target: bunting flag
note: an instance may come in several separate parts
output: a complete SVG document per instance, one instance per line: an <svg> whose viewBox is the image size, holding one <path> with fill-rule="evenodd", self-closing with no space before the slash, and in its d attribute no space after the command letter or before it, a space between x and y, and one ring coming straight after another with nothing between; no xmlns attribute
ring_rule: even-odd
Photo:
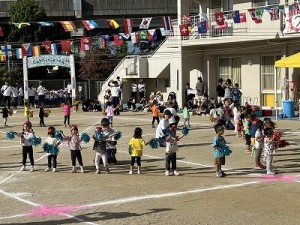
<svg viewBox="0 0 300 225"><path fill-rule="evenodd" d="M68 32L76 30L76 27L73 22L69 21L60 21L60 22L63 27L65 32Z"/></svg>
<svg viewBox="0 0 300 225"><path fill-rule="evenodd" d="M0 61L6 61L6 57L4 53L3 55L3 53L0 49Z"/></svg>
<svg viewBox="0 0 300 225"><path fill-rule="evenodd" d="M40 46L36 45L38 46L33 46L33 56L38 57L40 56Z"/></svg>
<svg viewBox="0 0 300 225"><path fill-rule="evenodd" d="M161 35L164 36L170 36L171 35L171 31L167 30L163 29L165 28L160 28Z"/></svg>
<svg viewBox="0 0 300 225"><path fill-rule="evenodd" d="M29 57L33 55L32 48L31 44L29 43L24 43L26 44L22 44L23 52L24 50L25 55Z"/></svg>
<svg viewBox="0 0 300 225"><path fill-rule="evenodd" d="M51 52L52 50L51 54L53 55L57 55L57 45L58 44L54 43L52 44L51 45Z"/></svg>
<svg viewBox="0 0 300 225"><path fill-rule="evenodd" d="M182 36L189 36L189 25L187 24L181 24L180 26L179 24L180 34Z"/></svg>
<svg viewBox="0 0 300 225"><path fill-rule="evenodd" d="M105 39L102 37L98 38L96 41L96 45L97 43L98 48L103 49L105 49L106 43Z"/></svg>
<svg viewBox="0 0 300 225"><path fill-rule="evenodd" d="M100 28L98 24L93 20L83 20L82 22L85 27L88 31L92 30L96 28Z"/></svg>
<svg viewBox="0 0 300 225"><path fill-rule="evenodd" d="M114 40L115 46L121 46L123 43L123 39L121 35L114 35Z"/></svg>
<svg viewBox="0 0 300 225"><path fill-rule="evenodd" d="M164 16L163 19L163 25L165 30L169 30L172 31L173 30L171 18L170 16Z"/></svg>
<svg viewBox="0 0 300 225"><path fill-rule="evenodd" d="M152 19L153 18L143 18L141 24L140 25L140 29L149 29L150 23Z"/></svg>
<svg viewBox="0 0 300 225"><path fill-rule="evenodd" d="M148 30L148 40L151 41L156 41L157 40L157 36L156 31L155 29L150 29L152 30Z"/></svg>
<svg viewBox="0 0 300 225"><path fill-rule="evenodd" d="M12 46L10 45L3 45L5 46L1 46L1 48L2 54L3 54L7 57L11 57L12 55Z"/></svg>
<svg viewBox="0 0 300 225"><path fill-rule="evenodd" d="M128 40L130 38L130 34L120 33L118 34L121 35L123 39Z"/></svg>
<svg viewBox="0 0 300 225"><path fill-rule="evenodd" d="M47 41L42 43L43 46L50 55L52 52L51 46L52 42L51 41Z"/></svg>
<svg viewBox="0 0 300 225"><path fill-rule="evenodd" d="M182 24L191 24L191 19L189 15L183 15L181 16Z"/></svg>
<svg viewBox="0 0 300 225"><path fill-rule="evenodd" d="M139 36L139 40L148 40L148 31L140 31L138 32Z"/></svg>
<svg viewBox="0 0 300 225"><path fill-rule="evenodd" d="M50 26L54 26L54 23L48 22L38 22L36 23L42 26L49 27Z"/></svg>
<svg viewBox="0 0 300 225"><path fill-rule="evenodd" d="M205 13L201 13L199 14L200 20L201 21L208 21L209 19L208 20L208 15Z"/></svg>
<svg viewBox="0 0 300 225"><path fill-rule="evenodd" d="M237 11L233 11L233 16L232 14L233 18L234 23L240 23L240 15L239 10L235 10Z"/></svg>
<svg viewBox="0 0 300 225"><path fill-rule="evenodd" d="M130 34L132 31L133 23L133 19L125 19L123 20L124 32L126 34Z"/></svg>
<svg viewBox="0 0 300 225"><path fill-rule="evenodd" d="M80 37L81 45L81 49L82 51L86 51L90 49L91 41L90 37L82 37L81 39Z"/></svg>
<svg viewBox="0 0 300 225"><path fill-rule="evenodd" d="M101 35L101 36L105 41L109 41L110 40L110 36L108 35Z"/></svg>
<svg viewBox="0 0 300 225"><path fill-rule="evenodd" d="M22 27L30 26L30 23L26 23L20 22L22 23L16 23L12 22L13 25L19 29L24 28Z"/></svg>
<svg viewBox="0 0 300 225"><path fill-rule="evenodd" d="M262 18L263 10L259 9L258 9L250 8L252 9L248 9L248 11L252 19L255 23L262 23Z"/></svg>
<svg viewBox="0 0 300 225"><path fill-rule="evenodd" d="M61 41L61 46L62 52L69 53L71 53L72 49L71 47L72 43L72 41L70 40L61 40L60 43Z"/></svg>
<svg viewBox="0 0 300 225"><path fill-rule="evenodd" d="M134 44L139 43L139 34L136 32L134 32L130 34L131 36L131 42Z"/></svg>
<svg viewBox="0 0 300 225"><path fill-rule="evenodd" d="M225 24L225 20L224 13L222 12L216 12L215 15L215 20L218 26L223 26Z"/></svg>
<svg viewBox="0 0 300 225"><path fill-rule="evenodd" d="M240 13L240 23L243 23L247 22L246 15L246 13Z"/></svg>
<svg viewBox="0 0 300 225"><path fill-rule="evenodd" d="M200 23L198 27L198 32L201 33L207 33L208 29L208 25L207 27L208 23L208 21L204 21L200 22Z"/></svg>
<svg viewBox="0 0 300 225"><path fill-rule="evenodd" d="M287 16L291 17L297 15L298 15L299 11L299 6L297 2L294 2L294 3L288 6L288 9L289 15Z"/></svg>
<svg viewBox="0 0 300 225"><path fill-rule="evenodd" d="M18 59L22 59L25 55L26 57L26 53L24 49L25 48L17 48L16 51L16 58Z"/></svg>
<svg viewBox="0 0 300 225"><path fill-rule="evenodd" d="M0 27L0 35L1 37L4 36L3 30L1 25Z"/></svg>
<svg viewBox="0 0 300 225"><path fill-rule="evenodd" d="M279 20L279 7L275 5L275 6L270 7L266 7L265 10L269 12L270 16L270 20L272 21L277 20Z"/></svg>
<svg viewBox="0 0 300 225"><path fill-rule="evenodd" d="M115 20L111 19L109 20L107 20L107 22L112 29L118 29L119 27L119 25Z"/></svg>

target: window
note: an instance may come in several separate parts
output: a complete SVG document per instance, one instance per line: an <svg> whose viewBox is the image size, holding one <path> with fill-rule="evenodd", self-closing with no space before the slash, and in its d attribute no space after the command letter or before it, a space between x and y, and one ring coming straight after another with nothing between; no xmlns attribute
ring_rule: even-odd
<svg viewBox="0 0 300 225"><path fill-rule="evenodd" d="M254 8L263 6L267 6L268 4L268 0L252 0L252 7Z"/></svg>
<svg viewBox="0 0 300 225"><path fill-rule="evenodd" d="M219 61L219 77L223 79L224 80L231 79L233 84L238 83L240 88L241 88L241 59L239 58L220 58Z"/></svg>
<svg viewBox="0 0 300 225"><path fill-rule="evenodd" d="M282 57L278 56L263 56L262 59L261 70L262 82L263 84L262 89L265 90L274 90L274 67L275 61L280 59ZM280 70L277 70L277 89L280 89L281 87L281 83L280 85L281 79L280 79L281 77Z"/></svg>

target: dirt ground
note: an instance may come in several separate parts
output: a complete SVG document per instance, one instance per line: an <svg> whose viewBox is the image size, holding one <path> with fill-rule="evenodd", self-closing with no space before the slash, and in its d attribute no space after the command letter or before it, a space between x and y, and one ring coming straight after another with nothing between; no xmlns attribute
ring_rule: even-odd
<svg viewBox="0 0 300 225"><path fill-rule="evenodd" d="M214 131L207 117L191 116L192 127L188 135L179 142L179 147L177 167L181 175L166 177L164 173L164 148L153 149L149 146L145 147L142 159L142 174L138 175L135 170L133 175L128 174L130 155L129 157L127 144L135 127L139 126L143 128L143 136L146 141L155 136L155 128L151 127L152 115L141 112L124 112L119 116L114 117L114 130L122 132L122 137L119 141L117 154L118 164L110 166L111 174L95 174L95 168L93 164L94 153L92 149L92 141L86 144L82 144L82 153L86 172L71 174L71 166L70 153L66 146L61 146L58 158L58 172L43 172L47 165L47 159L40 146L34 148L34 156L36 164L34 172L25 171L19 173L21 158L21 147L18 139L8 140L5 136L6 131L20 131L24 120L21 109L8 120L9 127L0 126L0 224L52 225L69 224L212 224L299 224L300 218L299 210L300 204L299 198L300 192L300 156L299 141L300 131L298 120L282 120L277 123L277 128L285 133L284 139L290 142L290 147L278 150L274 158L274 165L279 174L272 176L267 176L263 170L254 170L254 158L245 152L244 140L236 137L233 131L225 131L224 137L229 144L233 152L226 160L226 177L218 178L213 171L213 159L212 140L214 136ZM78 125L80 132L86 132L91 136L96 125L103 116L100 112L73 112L71 116L71 123ZM63 114L60 109L53 109L49 117L45 119L45 123L69 134L70 130L63 126ZM32 120L34 130L37 136L45 137L47 133L47 127L40 128L36 111Z"/></svg>

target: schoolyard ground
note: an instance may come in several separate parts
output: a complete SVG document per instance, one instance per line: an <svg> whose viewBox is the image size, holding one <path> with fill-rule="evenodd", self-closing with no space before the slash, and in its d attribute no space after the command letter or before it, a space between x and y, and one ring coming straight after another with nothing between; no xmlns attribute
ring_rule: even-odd
<svg viewBox="0 0 300 225"><path fill-rule="evenodd" d="M110 164L111 174L95 174L95 167L93 163L94 153L92 149L93 141L83 145L82 155L86 172L72 174L70 153L66 146L61 145L58 160L58 172L43 172L47 165L47 157L43 152L41 146L34 147L35 172L24 171L19 173L21 158L21 146L18 139L9 140L5 138L7 131L20 131L24 120L22 109L18 109L14 115L8 118L8 127L0 126L0 224L48 225L71 224L222 224L299 224L300 218L299 210L300 206L300 152L299 145L300 129L298 120L281 120L277 122L277 129L284 133L284 139L290 142L290 146L279 150L274 157L274 165L278 174L274 176L267 176L263 170L254 170L254 158L245 152L244 140L236 137L234 131L226 131L224 136L233 152L226 160L226 178L217 178L213 170L213 159L212 140L215 135L208 117L200 116L191 116L191 123L192 127L188 135L179 142L179 148L177 165L180 176L165 176L164 171L165 148L152 149L149 145L145 147L142 159L142 174L138 175L135 170L133 175L128 174L130 157L127 144L133 133L134 128L138 126L143 129L143 136L146 141L155 136L155 128L151 127L152 114L140 112L122 112L120 116L114 116L114 130L123 132L118 144L117 165ZM91 136L103 116L100 112L79 112L71 113L71 123L79 126L79 132L86 132ZM52 109L52 113L45 120L46 125L51 126L63 131L66 135L70 134L70 129L63 126L63 112L59 109ZM47 127L39 127L37 108L32 119L33 128L37 136L46 137L47 133ZM182 120L178 128L182 128Z"/></svg>

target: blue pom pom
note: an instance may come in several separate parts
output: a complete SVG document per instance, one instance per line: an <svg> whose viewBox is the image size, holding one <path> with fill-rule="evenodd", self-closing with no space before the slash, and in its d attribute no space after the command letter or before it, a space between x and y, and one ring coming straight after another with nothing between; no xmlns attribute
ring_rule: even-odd
<svg viewBox="0 0 300 225"><path fill-rule="evenodd" d="M82 133L81 136L81 141L86 142L84 143L88 143L90 140L90 138L88 134L86 133Z"/></svg>
<svg viewBox="0 0 300 225"><path fill-rule="evenodd" d="M6 137L10 140L14 139L16 134L18 133L16 132L10 131L6 133Z"/></svg>
<svg viewBox="0 0 300 225"><path fill-rule="evenodd" d="M102 141L106 139L104 133L102 132L95 132L94 135L95 136L97 140Z"/></svg>
<svg viewBox="0 0 300 225"><path fill-rule="evenodd" d="M232 152L228 146L226 145L224 145L221 149L220 151L226 156L229 156Z"/></svg>
<svg viewBox="0 0 300 225"><path fill-rule="evenodd" d="M45 153L49 153L50 151L50 145L47 143L46 142L43 146L43 149Z"/></svg>
<svg viewBox="0 0 300 225"><path fill-rule="evenodd" d="M49 147L50 151L48 152L52 155L58 155L59 149L58 147L54 145L50 145L50 149Z"/></svg>
<svg viewBox="0 0 300 225"><path fill-rule="evenodd" d="M41 144L42 142L41 138L39 137L34 136L30 138L29 141L33 146L36 146Z"/></svg>
<svg viewBox="0 0 300 225"><path fill-rule="evenodd" d="M188 126L187 128L186 126L182 128L182 133L184 136L188 135L189 131Z"/></svg>
<svg viewBox="0 0 300 225"><path fill-rule="evenodd" d="M63 140L62 131L60 130L56 130L55 133L54 137L58 140L60 141Z"/></svg>
<svg viewBox="0 0 300 225"><path fill-rule="evenodd" d="M149 141L149 145L151 146L151 148L155 149L153 148L158 148L159 144L159 140L155 138L153 138Z"/></svg>
<svg viewBox="0 0 300 225"><path fill-rule="evenodd" d="M116 141L120 139L122 135L123 134L119 131L118 131L114 134L114 138Z"/></svg>

